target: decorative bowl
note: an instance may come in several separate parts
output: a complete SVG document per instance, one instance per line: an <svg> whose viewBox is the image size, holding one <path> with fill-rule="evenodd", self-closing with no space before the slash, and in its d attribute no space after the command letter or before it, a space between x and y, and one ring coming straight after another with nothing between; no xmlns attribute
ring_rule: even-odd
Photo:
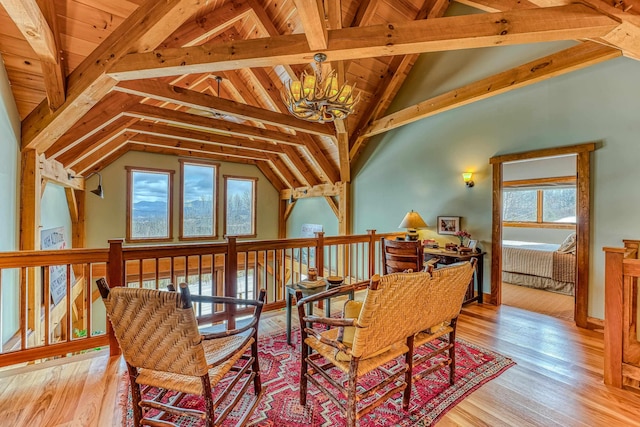
<svg viewBox="0 0 640 427"><path fill-rule="evenodd" d="M330 285L334 286L342 284L344 280L343 277L337 276L328 276L327 278L326 276L326 280Z"/></svg>

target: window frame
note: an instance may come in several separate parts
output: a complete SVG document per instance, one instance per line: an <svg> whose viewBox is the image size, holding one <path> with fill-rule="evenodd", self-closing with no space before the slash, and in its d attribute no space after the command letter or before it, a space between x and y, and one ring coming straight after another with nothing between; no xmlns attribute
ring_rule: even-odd
<svg viewBox="0 0 640 427"><path fill-rule="evenodd" d="M132 166L125 166L127 173L127 190L126 225L126 242L131 243L156 242L169 242L173 241L173 181L175 170L144 167ZM135 172L164 174L168 175L167 213L168 215L168 237L156 238L133 238L131 234L132 232L132 221L133 217L132 212L133 203L132 199L133 181L133 175Z"/></svg>
<svg viewBox="0 0 640 427"><path fill-rule="evenodd" d="M252 202L253 206L252 215L252 234L233 235L242 238L253 238L257 237L257 187L258 177L252 177L229 175L223 175L224 181L224 196L223 219L223 232L225 237L228 236L227 227L227 213L228 205L227 207L228 182L230 179L235 180L251 181L253 185L253 193Z"/></svg>
<svg viewBox="0 0 640 427"><path fill-rule="evenodd" d="M573 185L576 191L577 197L577 180L575 176L564 176L560 177L552 177L533 179L516 180L503 182L503 193L513 188L518 188L532 190L536 190L536 221L511 221L503 220L503 227L535 228L566 229L575 229L577 224L575 222L571 223L543 222L544 192L545 189L552 189L558 185L566 186L567 185ZM541 187L549 187L547 188L539 188Z"/></svg>
<svg viewBox="0 0 640 427"><path fill-rule="evenodd" d="M179 206L179 240L184 241L218 240L218 200L219 196L218 185L218 175L220 164L218 163L199 160L183 159L179 159L180 167L180 183ZM204 236L184 236L184 165L207 166L213 168L214 171L213 176L214 195L213 204L213 234Z"/></svg>

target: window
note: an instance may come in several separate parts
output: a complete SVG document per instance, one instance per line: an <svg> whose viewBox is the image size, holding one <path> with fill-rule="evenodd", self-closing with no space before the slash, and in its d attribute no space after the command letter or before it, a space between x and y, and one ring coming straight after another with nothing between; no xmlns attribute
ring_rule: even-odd
<svg viewBox="0 0 640 427"><path fill-rule="evenodd" d="M576 222L576 189L574 177L562 177L552 179L513 181L504 183L503 200L503 220L506 226L510 226L562 228L573 228Z"/></svg>
<svg viewBox="0 0 640 427"><path fill-rule="evenodd" d="M172 239L172 217L171 213L172 199L172 185L173 171L168 170L146 169L127 167L127 187L128 191L127 204L127 241L139 240L150 241L166 241Z"/></svg>
<svg viewBox="0 0 640 427"><path fill-rule="evenodd" d="M251 237L256 237L256 187L257 178L245 178L225 176L225 208L224 235Z"/></svg>
<svg viewBox="0 0 640 427"><path fill-rule="evenodd" d="M213 164L181 161L181 197L180 220L180 238L184 240L195 239L213 239L217 237L216 217L217 195L217 165Z"/></svg>

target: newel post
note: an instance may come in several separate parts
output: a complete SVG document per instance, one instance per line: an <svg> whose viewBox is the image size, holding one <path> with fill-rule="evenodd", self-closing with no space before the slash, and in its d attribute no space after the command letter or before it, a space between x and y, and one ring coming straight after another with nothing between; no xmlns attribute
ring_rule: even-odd
<svg viewBox="0 0 640 427"><path fill-rule="evenodd" d="M605 318L604 341L604 383L622 389L623 334L624 330L623 319L623 262L625 249L619 248L606 248L602 248L605 252L605 306L604 314Z"/></svg>
<svg viewBox="0 0 640 427"><path fill-rule="evenodd" d="M227 244L227 255L225 261L225 277L224 290L225 296L236 298L237 294L237 260L238 258L236 245L237 241L236 236L226 236ZM229 330L235 328L236 306L230 303L225 309L227 313L227 326Z"/></svg>
<svg viewBox="0 0 640 427"><path fill-rule="evenodd" d="M369 277L371 277L375 274L376 252L376 230L366 230L369 237L368 263L369 273Z"/></svg>
<svg viewBox="0 0 640 427"><path fill-rule="evenodd" d="M123 239L114 239L108 241L109 245L109 251L107 267L107 279L110 288L123 286L124 278L123 242ZM109 338L110 356L117 356L121 354L121 351L112 327L111 322L107 321L106 324L107 333Z"/></svg>
<svg viewBox="0 0 640 427"><path fill-rule="evenodd" d="M317 270L319 276L324 277L326 276L324 272L324 231L315 232L316 244L316 252L315 257L316 261L315 266Z"/></svg>

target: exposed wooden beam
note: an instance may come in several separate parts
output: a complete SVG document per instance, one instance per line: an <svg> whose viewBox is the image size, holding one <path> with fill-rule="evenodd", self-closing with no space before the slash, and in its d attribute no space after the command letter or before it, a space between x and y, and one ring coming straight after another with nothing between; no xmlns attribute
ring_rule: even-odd
<svg viewBox="0 0 640 427"><path fill-rule="evenodd" d="M192 21L188 21L174 32L160 47L163 48L169 47L192 46L198 45L233 26L238 22L252 15L253 11L250 5L245 2L240 2L232 0L202 16L194 16Z"/></svg>
<svg viewBox="0 0 640 427"><path fill-rule="evenodd" d="M63 71L61 58L60 54L61 50L59 36L57 30L57 22L52 0L41 0L42 11L36 0L0 0L6 11L37 55L41 63L49 107L53 110L57 109L65 100L65 75Z"/></svg>
<svg viewBox="0 0 640 427"><path fill-rule="evenodd" d="M361 0L351 23L346 27L358 27L366 23L370 22L377 8L378 2L374 0Z"/></svg>
<svg viewBox="0 0 640 427"><path fill-rule="evenodd" d="M574 4L555 8L528 9L505 12L458 16L356 28L344 28L340 30L329 30L329 47L325 50L329 61L415 53L550 41L603 37L615 29L619 23L584 5ZM212 44L178 49L160 49L153 52L127 55L112 68L110 75L118 80L129 80L192 73L224 71L231 69L307 63L314 52L309 49L304 35L297 34L262 39L254 39Z"/></svg>
<svg viewBox="0 0 640 427"><path fill-rule="evenodd" d="M256 165L263 174L278 191L281 191L287 187L282 180L271 168L268 161L256 161Z"/></svg>
<svg viewBox="0 0 640 427"><path fill-rule="evenodd" d="M324 196L325 199L337 218L339 218L339 207L335 200L332 197L328 196Z"/></svg>
<svg viewBox="0 0 640 427"><path fill-rule="evenodd" d="M112 151L106 156L98 160L87 169L82 172L83 174L87 175L92 172L97 172L103 169L108 165L110 165L129 151L130 151L130 144L125 144Z"/></svg>
<svg viewBox="0 0 640 427"><path fill-rule="evenodd" d="M520 0L516 1L508 0L455 0L459 3L487 12L495 12L511 10L535 8L538 6L527 0Z"/></svg>
<svg viewBox="0 0 640 427"><path fill-rule="evenodd" d="M327 48L328 38L328 33L325 21L325 11L321 0L294 0L297 12L305 33L310 50L322 50Z"/></svg>
<svg viewBox="0 0 640 427"><path fill-rule="evenodd" d="M269 160L273 166L275 170L277 170L289 187L299 187L303 185L298 179L292 172L280 156L276 155L269 155Z"/></svg>
<svg viewBox="0 0 640 427"><path fill-rule="evenodd" d="M64 187L67 187L79 190L84 190L84 178L70 178L70 176L74 176L76 175L74 171L70 169L66 169L63 164L55 160L47 159L42 153L38 159L40 171L40 175L42 179L58 184Z"/></svg>
<svg viewBox="0 0 640 427"><path fill-rule="evenodd" d="M284 153L283 147L272 143L260 141L254 141L244 138L234 138L209 132L186 129L162 124L144 123L138 123L128 127L129 130L140 134L146 134L174 138L182 140L208 144L255 150L263 152Z"/></svg>
<svg viewBox="0 0 640 427"><path fill-rule="evenodd" d="M87 112L77 124L62 135L58 140L51 144L45 152L48 158L56 159L83 141L100 132L100 130L114 122L121 116L122 112L131 106L137 104L141 98L121 93L116 92L109 94L102 100Z"/></svg>
<svg viewBox="0 0 640 427"><path fill-rule="evenodd" d="M336 123L338 146L338 150L340 170L340 180L344 182L350 182L350 168L349 145L349 138L346 129L344 121L338 120Z"/></svg>
<svg viewBox="0 0 640 427"><path fill-rule="evenodd" d="M328 136L333 136L334 132L331 126L297 119L293 116L271 111L194 91L152 80L141 80L137 81L124 82L115 87L116 90L131 94L174 103L188 107L209 110L215 112L234 116L242 119L291 128L297 131Z"/></svg>
<svg viewBox="0 0 640 427"><path fill-rule="evenodd" d="M264 129L219 119L211 118L189 113L169 109L146 104L137 104L124 112L125 115L143 119L154 120L179 126L208 131L218 131L223 134L235 136L247 137L284 144L295 145L305 145L298 136L281 132Z"/></svg>
<svg viewBox="0 0 640 427"><path fill-rule="evenodd" d="M257 160L252 158L232 156L220 153L213 152L193 151L179 148L175 148L168 146L160 146L144 144L139 144L131 141L128 145L130 151L137 151L161 154L177 156L186 156L190 158L196 158L214 160L236 163L249 164L254 164Z"/></svg>
<svg viewBox="0 0 640 427"><path fill-rule="evenodd" d="M384 117L372 123L362 136L368 137L382 133L427 117L522 87L598 63L621 56L621 52L617 49L612 48L592 42L586 42L528 63L451 91L427 100Z"/></svg>
<svg viewBox="0 0 640 427"><path fill-rule="evenodd" d="M203 5L201 0L168 0L159 2L155 0L146 0L127 18L69 75L66 100L56 111L50 111L47 102L43 102L30 113L22 122L22 149L36 148L40 153L45 151L63 134L69 129L106 94L107 94L117 82L106 74L118 59L131 52L147 52L153 50Z"/></svg>
<svg viewBox="0 0 640 427"><path fill-rule="evenodd" d="M247 158L256 160L267 160L267 153L257 151L231 147L190 141L169 137L152 135L148 135L138 134L130 140L135 143L141 143L161 147L166 147L173 148L190 152L213 153L233 157Z"/></svg>
<svg viewBox="0 0 640 427"><path fill-rule="evenodd" d="M376 92L373 97L378 102L371 102L364 111L360 113L360 117L355 129L351 136L349 143L350 150L349 155L351 162L355 161L368 139L362 136L362 133L371 122L381 117L397 94L409 73L419 56L416 53L411 55L397 56L390 63L386 73L377 86ZM414 19L432 19L441 18L445 13L450 3L450 0L426 0L421 8L416 15Z"/></svg>
<svg viewBox="0 0 640 427"><path fill-rule="evenodd" d="M291 189L287 189L280 192L280 198L288 200L292 195L296 200L299 199L313 197L330 197L339 196L341 184L337 183L335 184L321 184L313 186L301 186Z"/></svg>
<svg viewBox="0 0 640 427"><path fill-rule="evenodd" d="M80 143L74 144L72 148L56 158L59 161L67 167L71 167L83 158L89 153L118 135L124 133L128 126L139 120L131 117L120 117L98 131L89 138L83 139Z"/></svg>
<svg viewBox="0 0 640 427"><path fill-rule="evenodd" d="M321 182L318 178L315 171L314 171L304 162L300 153L294 147L288 146L284 146L284 153L287 157L289 161L299 172L299 173L309 185L315 185Z"/></svg>
<svg viewBox="0 0 640 427"><path fill-rule="evenodd" d="M80 160L74 165L74 169L81 175L87 175L91 172L99 171L102 167L111 163L107 160L113 160L118 159L111 157L113 153L119 150L123 150L123 155L127 150L128 141L131 136L124 134L110 140L104 144L88 153L85 157Z"/></svg>
<svg viewBox="0 0 640 427"><path fill-rule="evenodd" d="M35 150L27 150L22 153L20 193L20 250L40 250L40 230L39 232L40 218L41 182L39 159Z"/></svg>
<svg viewBox="0 0 640 427"><path fill-rule="evenodd" d="M116 148L127 142L131 138L137 134L127 131L113 135L110 135L84 148L73 160L68 163L68 167L71 167L77 170L82 170L81 165L85 167L99 160L107 154L111 152ZM105 149L105 147L110 147L110 149Z"/></svg>

